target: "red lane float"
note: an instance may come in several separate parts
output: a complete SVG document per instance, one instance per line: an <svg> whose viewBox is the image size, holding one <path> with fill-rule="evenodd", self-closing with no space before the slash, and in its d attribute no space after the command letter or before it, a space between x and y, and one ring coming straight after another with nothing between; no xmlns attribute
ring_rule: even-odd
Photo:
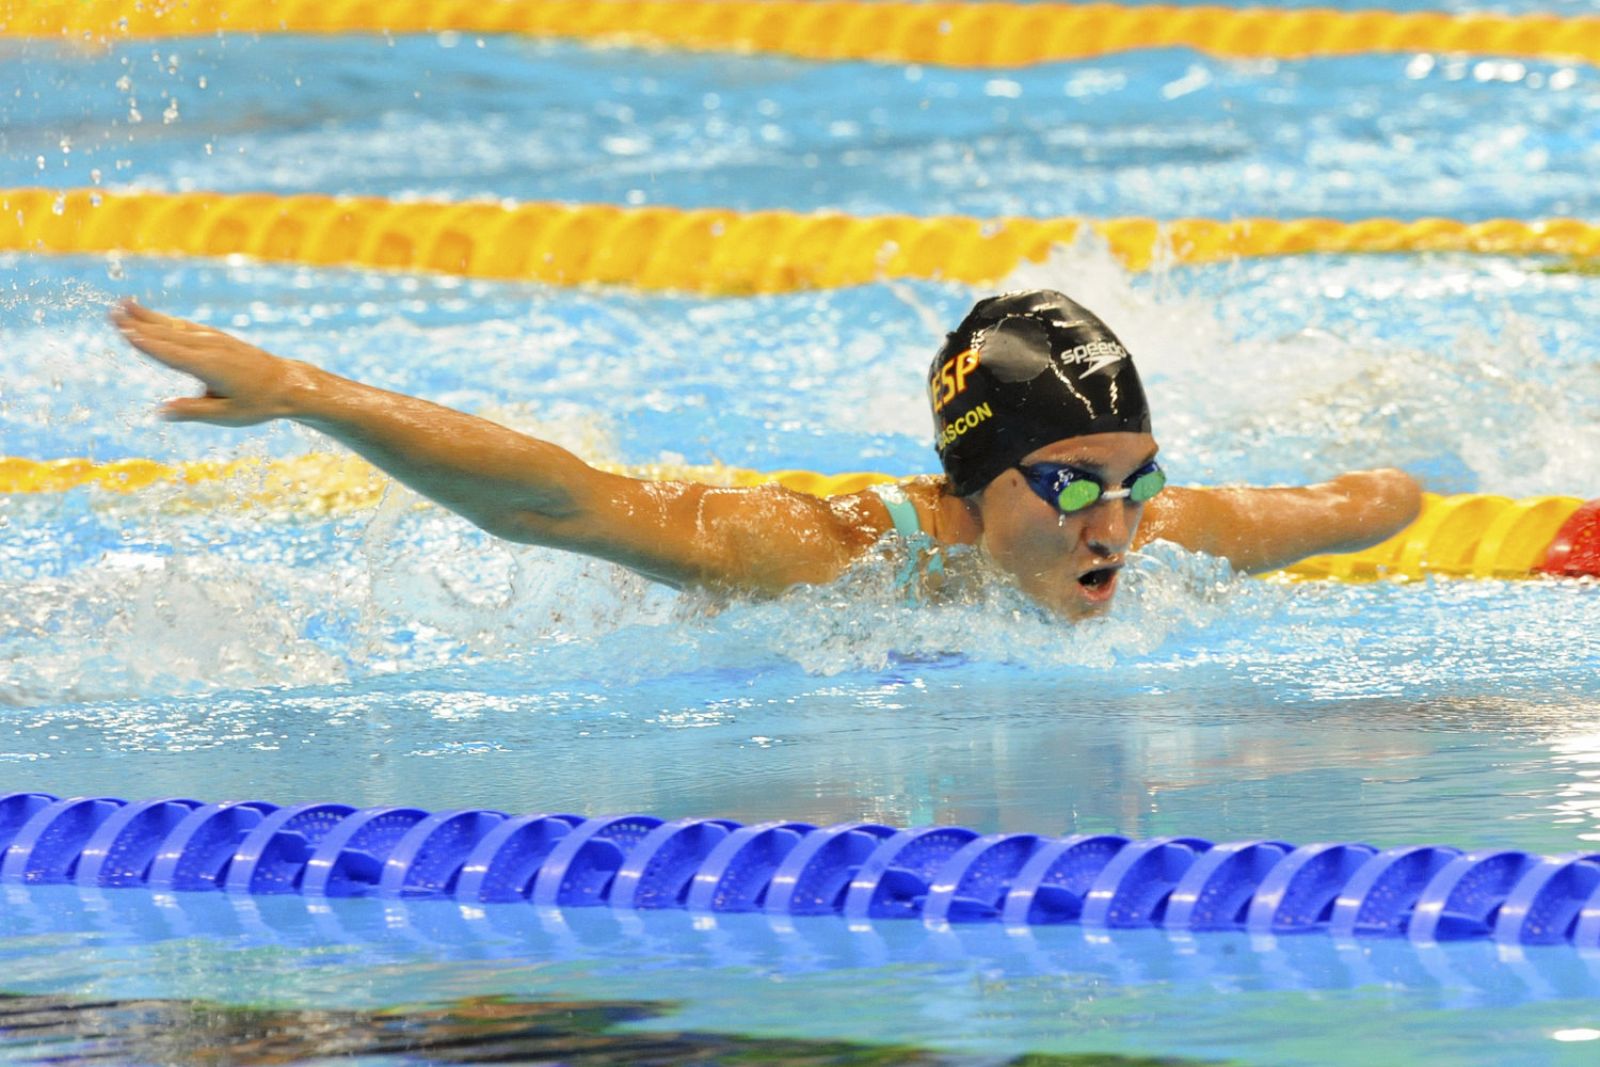
<svg viewBox="0 0 1600 1067"><path fill-rule="evenodd" d="M1565 577L1600 576L1600 497L1584 504L1573 513L1558 531L1550 546L1543 562L1538 569L1541 573Z"/></svg>

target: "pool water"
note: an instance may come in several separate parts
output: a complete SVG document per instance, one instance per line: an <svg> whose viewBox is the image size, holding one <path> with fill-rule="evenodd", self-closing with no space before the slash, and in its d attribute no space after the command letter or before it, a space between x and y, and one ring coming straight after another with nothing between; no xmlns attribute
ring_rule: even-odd
<svg viewBox="0 0 1600 1067"><path fill-rule="evenodd" d="M947 605L909 607L893 591L894 558L875 557L833 585L751 604L669 592L604 564L494 541L397 488L377 508L335 515L173 489L0 497L0 755L7 791L651 814L961 824L978 829L1600 851L1600 647L1593 582L1284 583L1236 577L1219 563L1155 545L1133 569L1111 617L1063 630L1002 583ZM149 42L92 54L6 44L23 90L0 101L0 185L345 192L973 214L1593 216L1600 87L1592 68L1415 55L1239 65L1170 50L995 73L645 53L490 39L290 39ZM127 1062L186 1056L150 1036L234 1009L264 1031L328 1034L293 1056L443 1057L369 1039L376 1019L481 1016L481 1003L597 1005L612 1035L712 1034L721 1045L672 1045L682 1060L834 1053L903 1062L1009 1062L1031 1053L1284 1063L1578 1064L1593 1058L1599 964L1573 950L1211 935L846 924L412 904L7 887L0 917L5 990L53 1020L35 1040L14 1029L0 1054L22 1062L116 1034ZM331 446L289 425L243 432L158 424L151 406L187 385L127 353L102 318L116 296L238 330L266 348L544 434L597 460L925 473L934 467L921 380L929 355L979 291L932 281L721 300L236 262L8 255L0 298L0 454L45 459L286 457ZM1006 280L1063 288L1103 314L1141 359L1169 472L1195 485L1315 480L1350 467L1396 463L1439 492L1600 495L1600 278L1577 264L1527 256L1305 257L1130 275L1090 241ZM625 1041L594 1062L636 1061ZM127 1022L154 1001L160 1026Z"/></svg>
<svg viewBox="0 0 1600 1067"><path fill-rule="evenodd" d="M0 57L21 50L21 89L3 102L9 117L0 180L7 184L545 199L636 204L978 215L1448 217L1594 216L1597 192L1587 177L1600 163L1593 67L1505 58L1393 54L1296 61L1225 61L1181 49L1146 50L1022 69L988 70L691 55L650 55L564 43L445 35L441 37L229 38L115 46L100 54L0 43Z"/></svg>

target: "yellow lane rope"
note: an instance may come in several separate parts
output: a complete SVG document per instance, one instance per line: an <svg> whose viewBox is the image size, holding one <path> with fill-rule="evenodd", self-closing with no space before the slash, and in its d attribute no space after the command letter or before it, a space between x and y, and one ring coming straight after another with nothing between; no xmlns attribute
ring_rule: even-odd
<svg viewBox="0 0 1600 1067"><path fill-rule="evenodd" d="M858 59L974 67L1011 67L1148 47L1185 46L1220 56L1291 58L1376 52L1438 51L1600 61L1600 17L1476 13L1304 10L1258 8L980 3L859 2L852 0L0 0L0 35L85 39L213 34L217 32L370 33L464 32L477 34L508 33L701 50L771 53L818 59Z"/></svg>
<svg viewBox="0 0 1600 1067"><path fill-rule="evenodd" d="M520 279L556 284L614 284L646 289L735 295L854 285L890 278L929 278L983 284L1001 280L1025 261L1038 262L1088 229L1098 235L1130 269L1145 269L1160 253L1181 264L1304 253L1455 252L1600 256L1600 226L1578 219L1458 221L1448 219L1339 221L1330 219L1050 219L887 216L541 203L400 201L315 195L143 193L0 188L0 251L218 256L247 255L266 261L432 271L483 278Z"/></svg>
<svg viewBox="0 0 1600 1067"><path fill-rule="evenodd" d="M1393 538L1359 553L1308 558L1286 572L1297 577L1360 580L1383 578L1420 578L1429 575L1499 578L1530 578L1543 561L1555 535L1583 502L1577 497L1549 496L1517 500L1489 494L1426 495L1420 518ZM213 486L229 495L221 498L248 505L292 508L296 513L316 515L340 514L376 505L387 483L377 470L355 456L312 454L291 459L212 461L166 464L142 458L100 463L81 458L46 461L0 457L0 494L55 493L90 486L117 493L130 493L163 485L186 491ZM849 494L892 479L889 475L867 472L827 475L804 471L763 472L731 467L652 466L614 469L639 477L699 481L717 485L746 486L776 482L793 490L824 496ZM213 495L202 497L199 503L217 503Z"/></svg>
<svg viewBox="0 0 1600 1067"><path fill-rule="evenodd" d="M271 505L291 500L299 511L322 514L373 506L386 488L386 478L368 463L353 455L315 453L287 459L266 460L253 458L224 461L193 461L170 464L141 458L101 462L78 458L42 460L0 456L0 494L34 494L63 492L88 486L124 495L164 485L185 490L215 484L245 488L235 496L242 502ZM766 472L722 466L659 465L623 467L600 465L605 469L656 480L690 480L718 486L750 486L775 481L795 490L826 496L857 492L871 485L894 480L889 475L867 472L829 476L798 470Z"/></svg>

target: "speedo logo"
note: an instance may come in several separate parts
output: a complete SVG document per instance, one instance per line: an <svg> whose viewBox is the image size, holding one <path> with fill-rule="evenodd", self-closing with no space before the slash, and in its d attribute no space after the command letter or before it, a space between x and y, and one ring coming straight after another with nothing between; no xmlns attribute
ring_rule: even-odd
<svg viewBox="0 0 1600 1067"><path fill-rule="evenodd" d="M967 388L967 376L979 366L979 356L977 350L969 348L941 364L938 372L930 386L934 411L937 412Z"/></svg>
<svg viewBox="0 0 1600 1067"><path fill-rule="evenodd" d="M946 425L939 435L938 449L942 451L970 430L992 417L992 410L988 402L977 405Z"/></svg>
<svg viewBox="0 0 1600 1067"><path fill-rule="evenodd" d="M1063 363L1075 365L1080 364L1089 364L1088 369L1082 375L1086 377L1104 371L1129 357L1125 349L1119 343L1104 341L1093 341L1062 352L1059 357Z"/></svg>

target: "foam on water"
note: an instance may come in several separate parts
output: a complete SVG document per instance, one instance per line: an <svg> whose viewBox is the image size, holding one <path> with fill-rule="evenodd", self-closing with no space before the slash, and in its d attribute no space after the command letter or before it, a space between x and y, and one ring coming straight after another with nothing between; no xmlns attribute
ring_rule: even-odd
<svg viewBox="0 0 1600 1067"><path fill-rule="evenodd" d="M1590 331L1553 337L1510 302L1520 289L1577 295L1587 315L1600 306L1600 288L1591 281L1547 274L1540 261L1480 263L1455 257L1433 257L1427 274L1418 274L1411 256L1392 262L1328 262L1324 257L1299 257L1250 268L1215 268L1214 276L1249 274L1229 303L1195 292L1158 275L1153 284L1137 284L1091 239L1011 275L1005 286L1065 289L1106 318L1140 360L1166 461L1180 479L1209 484L1249 479L1261 483L1315 480L1341 470L1394 465L1414 473L1435 493L1486 491L1515 496L1587 493L1600 458L1600 428L1591 414L1600 406L1600 365ZM1388 299L1418 304L1424 328L1400 339L1374 328L1370 304ZM1300 296L1300 322L1288 293L1310 290L1357 306L1342 320ZM1243 322L1256 301L1276 300L1273 334L1245 333ZM1480 291L1491 316L1460 313L1477 286L1460 284L1461 276L1490 278Z"/></svg>
<svg viewBox="0 0 1600 1067"><path fill-rule="evenodd" d="M93 491L0 501L10 581L0 588L0 617L9 624L0 700L16 704L337 683L467 663L535 664L555 677L643 678L712 666L746 672L779 663L830 676L959 651L972 662L1097 670L1129 661L1153 664L1220 631L1255 641L1289 618L1317 661L1347 637L1307 621L1318 612L1359 611L1372 594L1293 591L1230 578L1219 564L1156 547L1130 571L1111 617L1065 630L995 576L937 604L913 606L893 582L899 562L887 548L835 584L756 604L673 594L608 565L498 542L394 489L378 511L330 521L235 502L212 514L184 512L185 492L159 487L125 499ZM247 265L179 268L131 260L121 285L154 293L176 284L194 303L152 302L235 329L269 347L378 384L479 411L600 460L709 462L917 473L931 469L922 376L941 327L964 312L972 291L923 283L736 301L698 301ZM1587 493L1600 445L1592 417L1600 387L1587 328L1549 334L1551 305L1581 319L1600 305L1600 284L1582 276L1545 274L1537 262L1475 261L1420 275L1398 262L1323 258L1130 276L1091 240L1017 272L1005 285L1062 287L1103 314L1144 367L1167 467L1180 482L1313 481L1345 468L1397 464L1419 473L1432 490ZM314 433L286 425L241 432L159 424L148 413L155 399L191 388L181 378L132 357L97 320L111 293L96 261L51 261L38 268L64 295L40 302L34 280L17 281L0 314L16 370L0 400L8 454L180 458L289 455L330 446ZM1395 300L1416 312L1409 331L1370 309ZM1407 667L1409 677L1445 677L1455 660L1442 645L1430 668ZM1336 324L1322 303L1334 288L1354 314ZM1311 684L1336 693L1353 684L1336 671ZM600 651L619 638L636 650L620 663ZM1562 659L1548 633L1533 646Z"/></svg>
<svg viewBox="0 0 1600 1067"><path fill-rule="evenodd" d="M250 485L0 498L0 760L10 789L535 810L966 825L986 831L1109 832L1575 850L1599 840L1600 648L1593 582L1258 583L1164 545L1143 552L1108 618L1062 627L998 579L913 608L896 582L901 556L888 544L837 583L759 602L672 593L607 564L498 542L396 490L377 509L334 518L249 502ZM15 184L236 188L988 213L1595 215L1594 71L1486 57L1378 56L1291 63L1229 63L1172 49L999 73L609 51L499 39L226 38L79 52L0 44L23 80L0 104L0 170ZM672 1026L923 1041L990 1060L1030 1052L1440 1067L1566 1061L1551 1039L1593 1022L1594 965L1578 954L1376 942L1356 953L1330 939L1167 938L1157 931L930 932L913 923L803 931L669 913L622 925L611 914L378 907L66 892L8 887L0 913L10 990L258 1000L261 990L314 1009L510 992L683 998ZM937 282L722 300L250 264L0 256L0 455L180 459L293 456L328 444L289 425L239 432L156 424L152 403L192 386L132 358L101 321L104 304L125 293L364 380L488 414L602 460L925 473L932 469L923 374L940 337L980 292ZM1063 288L1107 316L1146 368L1168 469L1186 482L1315 481L1342 467L1402 462L1436 489L1592 494L1600 279L1542 259L1303 256L1129 276L1087 244L1010 280Z"/></svg>
<svg viewBox="0 0 1600 1067"><path fill-rule="evenodd" d="M993 663L1101 667L1154 650L1172 634L1200 627L1274 595L1233 579L1224 565L1155 545L1128 573L1113 616L1066 629L974 557L952 563L974 570L958 595L943 602L914 601L899 582L904 552L891 543L830 586L801 588L767 602L672 593L620 568L562 553L498 543L435 509L415 511L416 498L394 490L383 508L350 521L302 523L266 538L238 527L259 519L177 517L77 494L57 508L6 506L17 526L51 522L58 535L54 545L37 541L8 552L15 580L0 586L0 623L10 646L0 666L0 703L35 705L70 701L167 696L259 686L301 687L490 661L556 678L604 677L612 685L709 668L746 671L786 662L818 675L881 669L897 658L960 656ZM123 538L117 528L135 518L156 527L135 539ZM604 652L619 642L633 650L621 660ZM64 547L71 561L53 564L48 556Z"/></svg>

